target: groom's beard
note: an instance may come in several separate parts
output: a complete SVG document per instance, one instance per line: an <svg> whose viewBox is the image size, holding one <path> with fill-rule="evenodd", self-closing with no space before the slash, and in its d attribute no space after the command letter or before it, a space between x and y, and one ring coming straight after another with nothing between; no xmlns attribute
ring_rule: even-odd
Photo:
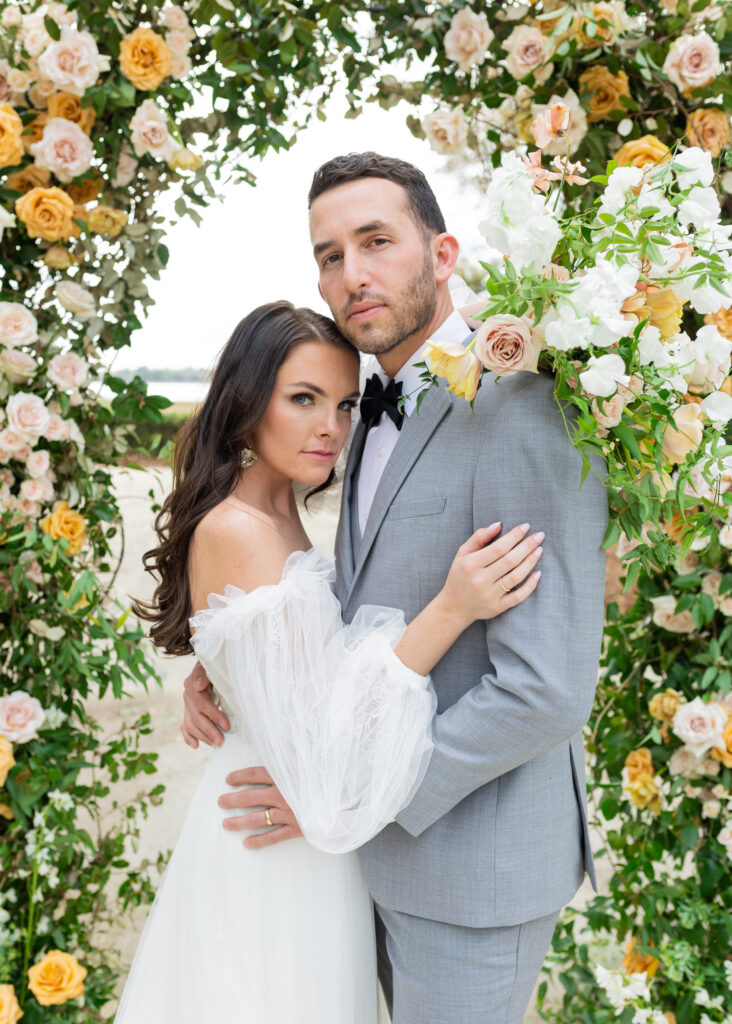
<svg viewBox="0 0 732 1024"><path fill-rule="evenodd" d="M378 355L388 353L429 324L434 315L436 307L436 287L430 253L426 251L421 270L408 282L400 294L388 296L367 292L352 296L346 308L334 316L337 325L343 335L363 353ZM387 325L355 324L348 320L348 313L354 304L370 300L383 304L390 313L390 321Z"/></svg>

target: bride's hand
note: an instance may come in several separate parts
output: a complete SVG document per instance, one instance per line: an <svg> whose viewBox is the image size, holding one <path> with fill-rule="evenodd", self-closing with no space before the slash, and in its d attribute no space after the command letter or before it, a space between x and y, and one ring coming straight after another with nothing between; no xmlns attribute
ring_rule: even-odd
<svg viewBox="0 0 732 1024"><path fill-rule="evenodd" d="M527 536L530 524L521 524L499 538L501 524L497 523L485 529L476 531L459 549L451 566L444 586L437 598L451 615L458 617L466 626L478 619L489 619L523 602L536 588L542 572L533 572L542 554L541 544L545 536L542 531Z"/></svg>

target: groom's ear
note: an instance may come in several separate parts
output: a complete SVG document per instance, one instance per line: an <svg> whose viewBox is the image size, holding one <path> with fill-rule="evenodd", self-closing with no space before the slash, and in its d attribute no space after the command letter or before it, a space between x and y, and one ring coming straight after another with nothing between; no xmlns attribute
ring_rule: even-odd
<svg viewBox="0 0 732 1024"><path fill-rule="evenodd" d="M445 283L452 275L459 256L459 244L455 236L448 233L441 233L434 236L431 242L431 247L435 280L437 284Z"/></svg>

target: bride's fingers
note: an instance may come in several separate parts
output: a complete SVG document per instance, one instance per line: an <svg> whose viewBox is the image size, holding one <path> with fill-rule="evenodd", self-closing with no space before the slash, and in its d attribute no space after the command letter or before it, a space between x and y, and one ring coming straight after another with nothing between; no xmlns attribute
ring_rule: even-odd
<svg viewBox="0 0 732 1024"><path fill-rule="evenodd" d="M543 552L543 548L539 546L530 551L519 565L502 575L499 574L496 578L499 579L505 590L511 590L523 581L535 567ZM502 561L495 564L501 565Z"/></svg>
<svg viewBox="0 0 732 1024"><path fill-rule="evenodd" d="M487 527L476 530L460 547L456 553L456 557L461 557L481 551L500 533L501 523L497 522Z"/></svg>

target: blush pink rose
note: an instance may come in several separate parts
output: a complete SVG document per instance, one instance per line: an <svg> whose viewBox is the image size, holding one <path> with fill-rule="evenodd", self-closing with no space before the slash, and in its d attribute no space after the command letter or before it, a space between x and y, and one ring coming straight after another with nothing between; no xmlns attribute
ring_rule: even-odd
<svg viewBox="0 0 732 1024"><path fill-rule="evenodd" d="M182 55L174 54L172 59L171 70L171 77L176 80L182 79L188 76L192 69L192 63L190 57L186 54Z"/></svg>
<svg viewBox="0 0 732 1024"><path fill-rule="evenodd" d="M0 370L13 384L20 384L34 376L37 367L36 360L29 354L18 349L7 348L0 352Z"/></svg>
<svg viewBox="0 0 732 1024"><path fill-rule="evenodd" d="M82 96L86 90L95 84L101 71L109 69L109 59L100 56L93 36L85 31L79 31L69 26L63 26L60 41L51 42L39 57L39 68L43 77L52 80L59 90Z"/></svg>
<svg viewBox="0 0 732 1024"><path fill-rule="evenodd" d="M505 62L506 68L515 79L519 80L533 72L536 81L543 84L550 75L553 67L547 62L553 50L551 39L536 26L520 25L515 28L501 46L509 52Z"/></svg>
<svg viewBox="0 0 732 1024"><path fill-rule="evenodd" d="M511 314L501 314L490 317L483 322L476 335L474 350L484 367L500 376L510 376L520 371L538 373L538 358L542 347L534 333L528 320L524 317L518 317Z"/></svg>
<svg viewBox="0 0 732 1024"><path fill-rule="evenodd" d="M721 71L719 46L705 30L698 33L682 35L673 42L665 60L662 70L673 84L683 93L711 84Z"/></svg>
<svg viewBox="0 0 732 1024"><path fill-rule="evenodd" d="M43 493L43 489L39 480L30 478L22 481L20 488L20 493L21 499L39 503L42 499Z"/></svg>
<svg viewBox="0 0 732 1024"><path fill-rule="evenodd" d="M173 54L181 56L186 54L190 47L190 40L185 32L178 30L171 30L165 35L165 40L169 48Z"/></svg>
<svg viewBox="0 0 732 1024"><path fill-rule="evenodd" d="M19 743L26 742L36 737L38 729L42 726L45 719L45 713L39 701L23 691L16 691L8 695L0 698L0 734L12 743Z"/></svg>
<svg viewBox="0 0 732 1024"><path fill-rule="evenodd" d="M95 313L96 309L94 297L87 289L73 281L67 280L61 282L56 286L55 295L58 300L66 310L82 320L90 319Z"/></svg>
<svg viewBox="0 0 732 1024"><path fill-rule="evenodd" d="M13 302L0 302L0 344L9 348L31 344L38 338L37 321L34 315L21 304Z"/></svg>
<svg viewBox="0 0 732 1024"><path fill-rule="evenodd" d="M85 384L87 379L88 369L86 362L74 353L69 352L54 356L47 367L47 376L55 386L62 390L74 390Z"/></svg>
<svg viewBox="0 0 732 1024"><path fill-rule="evenodd" d="M474 64L479 64L484 61L487 49L495 35L490 28L485 13L476 14L471 8L465 7L454 15L444 41L445 52L448 59L456 61L460 70L465 71Z"/></svg>
<svg viewBox="0 0 732 1024"><path fill-rule="evenodd" d="M452 109L440 109L426 115L422 121L422 126L431 147L436 151L444 155L455 155L463 152L467 142L468 131L462 108L457 107Z"/></svg>
<svg viewBox="0 0 732 1024"><path fill-rule="evenodd" d="M9 428L5 428L0 433L0 447L6 452L10 454L19 454L25 446L25 441L23 437L15 431Z"/></svg>
<svg viewBox="0 0 732 1024"><path fill-rule="evenodd" d="M50 441L63 441L69 439L69 430L67 422L57 413L50 413L48 424L44 432L44 437Z"/></svg>
<svg viewBox="0 0 732 1024"><path fill-rule="evenodd" d="M36 479L45 475L48 471L50 467L50 459L49 452L43 449L39 449L32 452L28 457L26 464L26 469L28 473L32 478Z"/></svg>
<svg viewBox="0 0 732 1024"><path fill-rule="evenodd" d="M9 399L6 407L9 427L27 441L35 439L45 433L49 423L49 413L43 401L36 395L18 392Z"/></svg>
<svg viewBox="0 0 732 1024"><path fill-rule="evenodd" d="M713 747L725 749L726 745L723 735L723 731L728 719L726 711L720 704L713 702L706 704L701 698L697 697L691 701L680 706L673 719L672 728L674 732L690 751L700 757Z"/></svg>
<svg viewBox="0 0 732 1024"><path fill-rule="evenodd" d="M35 159L36 166L44 170L49 170L62 182L66 182L86 172L90 167L93 154L92 142L78 124L61 117L49 118L44 128L42 138L30 146L30 153Z"/></svg>
<svg viewBox="0 0 732 1024"><path fill-rule="evenodd" d="M162 160L169 160L180 146L178 142L170 135L167 117L163 111L151 100L147 99L140 104L130 122L131 140L134 151L138 157L147 154Z"/></svg>

